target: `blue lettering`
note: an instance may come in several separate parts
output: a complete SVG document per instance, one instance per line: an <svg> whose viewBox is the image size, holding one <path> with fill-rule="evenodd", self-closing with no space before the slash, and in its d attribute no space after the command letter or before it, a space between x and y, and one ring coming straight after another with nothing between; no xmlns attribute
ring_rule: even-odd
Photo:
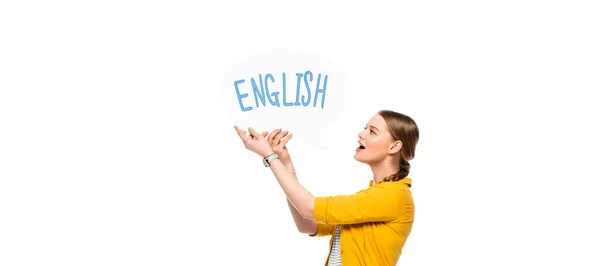
<svg viewBox="0 0 600 266"><path fill-rule="evenodd" d="M309 85L307 77L308 76L310 75L310 81L314 80L313 79L313 76L311 72L310 71L306 71L306 72L304 75L304 79L306 90L308 94L308 96L306 102L305 101L305 96L302 96L302 102L303 106L308 106L310 102L311 94Z"/></svg>
<svg viewBox="0 0 600 266"><path fill-rule="evenodd" d="M262 76L263 75L259 74L259 79L260 83L261 91L258 90L258 87L254 79L255 78L251 78L251 81L253 89L256 106L258 109L259 105L258 100L260 96L261 103L262 101L263 106L266 106L265 95L264 87L263 86ZM259 95L259 97L257 97L257 92Z"/></svg>
<svg viewBox="0 0 600 266"><path fill-rule="evenodd" d="M301 73L296 73L297 78L298 77L297 81L296 96L296 102L294 104L295 106L299 106L301 105L299 101L300 97L299 98L300 90L300 84L303 74Z"/></svg>
<svg viewBox="0 0 600 266"><path fill-rule="evenodd" d="M318 77L317 83L317 87L315 91L315 100L313 106L314 107L316 107L317 101L317 96L319 93L323 93L321 105L322 110L324 107L325 99L325 95L328 77L328 75L325 75L323 87L322 89L319 89L320 82L321 78L321 74L319 74Z"/></svg>
<svg viewBox="0 0 600 266"><path fill-rule="evenodd" d="M265 88L268 99L271 104L271 105L275 106L280 107L279 98L278 96L280 92L274 92L270 94L269 95L268 82L269 77L271 80L271 82L274 82L274 80L273 76L269 73L268 72L265 76ZM272 100L271 96L275 98L275 101Z"/></svg>
<svg viewBox="0 0 600 266"><path fill-rule="evenodd" d="M259 73L258 78L250 78L253 93L256 106L255 108L260 108L262 102L262 107L272 106L277 107L286 106L284 107L299 106L309 106L313 101L313 107L317 107L318 100L321 99L320 108L324 109L328 79L328 75L322 74L318 74L316 82L316 89L312 88L315 74L310 71L302 73L296 73L297 80L296 87L296 101L288 102L288 97L286 73L282 72L282 83L279 87L274 77L271 73L266 73L263 80L263 75ZM242 112L250 111L254 109L252 106L244 106L242 99L249 97L249 93L240 93L240 84L245 83L245 79L234 80L234 85L239 105ZM306 93L301 96L300 90L303 85ZM319 97L321 93L323 97ZM281 100L280 95L283 97ZM314 101L312 99L314 95Z"/></svg>
<svg viewBox="0 0 600 266"><path fill-rule="evenodd" d="M286 81L286 78L285 71L282 75L283 85L283 105L286 106L293 106L293 103L288 102L286 101L287 97Z"/></svg>
<svg viewBox="0 0 600 266"><path fill-rule="evenodd" d="M244 112L249 111L253 109L252 107L244 107L242 102L242 98L248 97L248 93L240 94L240 92L238 86L240 84L245 82L245 79L240 79L242 80L238 80L234 81L234 86L236 91L238 102L243 113Z"/></svg>

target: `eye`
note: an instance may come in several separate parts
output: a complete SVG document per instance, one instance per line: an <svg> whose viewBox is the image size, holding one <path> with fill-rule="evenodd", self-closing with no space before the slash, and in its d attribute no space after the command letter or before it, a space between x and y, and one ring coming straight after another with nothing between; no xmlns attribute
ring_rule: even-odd
<svg viewBox="0 0 600 266"><path fill-rule="evenodd" d="M375 134L376 136L376 134L373 130L369 130L370 132L370 134ZM366 125L365 127L363 127L364 130L368 130L367 129Z"/></svg>

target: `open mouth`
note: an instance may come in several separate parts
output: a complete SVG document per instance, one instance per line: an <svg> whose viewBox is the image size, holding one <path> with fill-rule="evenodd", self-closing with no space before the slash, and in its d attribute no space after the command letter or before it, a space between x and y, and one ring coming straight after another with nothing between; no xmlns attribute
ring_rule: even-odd
<svg viewBox="0 0 600 266"><path fill-rule="evenodd" d="M358 150L359 149L365 149L365 146L363 145L359 142Z"/></svg>

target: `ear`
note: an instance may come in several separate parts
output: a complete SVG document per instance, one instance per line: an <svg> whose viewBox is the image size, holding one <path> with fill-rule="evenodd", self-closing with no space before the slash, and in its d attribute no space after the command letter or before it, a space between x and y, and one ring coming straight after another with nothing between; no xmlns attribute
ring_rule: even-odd
<svg viewBox="0 0 600 266"><path fill-rule="evenodd" d="M390 147L388 154L394 154L400 151L402 147L402 142L400 141L395 141Z"/></svg>

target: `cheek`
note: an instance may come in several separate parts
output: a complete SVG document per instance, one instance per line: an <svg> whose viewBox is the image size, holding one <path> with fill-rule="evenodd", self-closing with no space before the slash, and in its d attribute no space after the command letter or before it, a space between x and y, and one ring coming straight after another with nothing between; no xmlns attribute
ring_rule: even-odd
<svg viewBox="0 0 600 266"><path fill-rule="evenodd" d="M381 155L387 154L387 148L383 146L377 146L375 150L374 151L376 154Z"/></svg>
<svg viewBox="0 0 600 266"><path fill-rule="evenodd" d="M386 154L387 152L387 146L383 143L376 142L372 142L368 147L372 154Z"/></svg>

